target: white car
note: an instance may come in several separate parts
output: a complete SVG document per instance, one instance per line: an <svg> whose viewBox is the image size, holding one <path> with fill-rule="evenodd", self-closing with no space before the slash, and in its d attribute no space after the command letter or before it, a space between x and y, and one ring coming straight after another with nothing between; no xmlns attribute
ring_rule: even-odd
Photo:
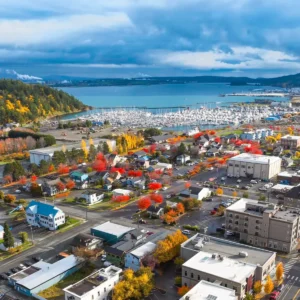
<svg viewBox="0 0 300 300"><path fill-rule="evenodd" d="M171 197L171 195L167 195L166 198L166 199L170 199Z"/></svg>
<svg viewBox="0 0 300 300"><path fill-rule="evenodd" d="M215 168L211 167L207 169L210 171L215 170L213 169Z"/></svg>
<svg viewBox="0 0 300 300"><path fill-rule="evenodd" d="M15 190L16 195L17 194L21 194L21 190L17 190L19 189Z"/></svg>
<svg viewBox="0 0 300 300"><path fill-rule="evenodd" d="M163 187L162 190L164 191L168 189L168 187Z"/></svg>
<svg viewBox="0 0 300 300"><path fill-rule="evenodd" d="M224 181L227 179L224 177L222 177L221 180Z"/></svg>
<svg viewBox="0 0 300 300"><path fill-rule="evenodd" d="M189 235L192 233L188 230L182 230L182 233L185 235Z"/></svg>
<svg viewBox="0 0 300 300"><path fill-rule="evenodd" d="M241 183L243 181L241 179L237 179L237 183Z"/></svg>
<svg viewBox="0 0 300 300"><path fill-rule="evenodd" d="M252 184L256 184L259 183L255 180L251 180L250 183Z"/></svg>
<svg viewBox="0 0 300 300"><path fill-rule="evenodd" d="M103 256L102 254L101 260L102 262L106 261L106 254L104 254Z"/></svg>

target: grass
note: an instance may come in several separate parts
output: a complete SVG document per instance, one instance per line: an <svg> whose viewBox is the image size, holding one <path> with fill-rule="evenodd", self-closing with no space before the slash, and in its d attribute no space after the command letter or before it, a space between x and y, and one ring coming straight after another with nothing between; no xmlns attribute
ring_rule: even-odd
<svg viewBox="0 0 300 300"><path fill-rule="evenodd" d="M7 251L1 251L0 249L0 261L4 260L11 257L21 253L22 252L34 246L33 245L31 242L25 242L25 243L20 246L19 245L19 250L14 253L10 253Z"/></svg>
<svg viewBox="0 0 300 300"><path fill-rule="evenodd" d="M239 135L243 133L243 130L239 129L235 130L229 129L222 129L217 131L219 135L224 135L235 134L239 136Z"/></svg>
<svg viewBox="0 0 300 300"><path fill-rule="evenodd" d="M68 286L73 284L88 276L89 275L94 272L95 268L92 264L87 264L79 270L62 280L56 284L45 290L39 293L38 295L46 299L54 299L60 297L64 295L63 289Z"/></svg>
<svg viewBox="0 0 300 300"><path fill-rule="evenodd" d="M57 231L57 232L61 232L62 233L68 230L70 230L70 229L80 225L83 222L79 219L70 217L66 217L66 221L65 224L61 225Z"/></svg>

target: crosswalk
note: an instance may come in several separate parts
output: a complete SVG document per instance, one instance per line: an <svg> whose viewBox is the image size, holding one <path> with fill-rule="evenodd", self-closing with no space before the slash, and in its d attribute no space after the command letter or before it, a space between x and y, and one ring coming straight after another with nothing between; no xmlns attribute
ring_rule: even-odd
<svg viewBox="0 0 300 300"><path fill-rule="evenodd" d="M300 260L297 257L295 258L291 258L288 262L284 264L284 273L287 274L290 270L291 269L293 268L294 264L298 262Z"/></svg>

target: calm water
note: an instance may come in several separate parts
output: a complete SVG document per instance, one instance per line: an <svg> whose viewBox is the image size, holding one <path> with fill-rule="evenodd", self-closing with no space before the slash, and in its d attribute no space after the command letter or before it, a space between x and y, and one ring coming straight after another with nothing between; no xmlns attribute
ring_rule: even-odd
<svg viewBox="0 0 300 300"><path fill-rule="evenodd" d="M182 106L189 106L191 109L206 105L209 109L218 106L229 105L236 102L254 101L255 97L245 97L239 96L223 97L219 97L220 94L225 94L237 92L249 92L258 89L272 89L272 87L242 86L232 86L218 83L214 84L209 84L192 83L188 84L170 84L146 86L104 87L75 87L61 88L66 92L74 96L87 105L99 108L104 107L157 107L155 108ZM74 115L64 116L63 119L75 118L87 113L78 113ZM273 100L287 100L284 98L276 98ZM158 112L162 109L150 110L154 112ZM102 109L96 109L97 113ZM91 110L89 114L94 113Z"/></svg>

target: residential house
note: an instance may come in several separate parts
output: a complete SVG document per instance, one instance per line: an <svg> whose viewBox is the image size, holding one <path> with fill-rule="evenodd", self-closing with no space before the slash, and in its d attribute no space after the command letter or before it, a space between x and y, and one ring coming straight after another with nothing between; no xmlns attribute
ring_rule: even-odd
<svg viewBox="0 0 300 300"><path fill-rule="evenodd" d="M115 196L129 196L132 192L131 190L123 189L115 189L112 191L114 197Z"/></svg>
<svg viewBox="0 0 300 300"><path fill-rule="evenodd" d="M158 218L164 214L164 210L161 206L157 206L151 205L147 210L147 212L150 218Z"/></svg>
<svg viewBox="0 0 300 300"><path fill-rule="evenodd" d="M142 260L145 256L150 254L153 253L156 248L156 244L152 242L148 242L146 243L138 246L129 252L126 253L125 258L125 268L127 268L131 269L135 271L139 270L142 265Z"/></svg>
<svg viewBox="0 0 300 300"><path fill-rule="evenodd" d="M274 156L278 156L282 154L283 150L284 150L282 146L278 145L280 146L275 147L274 151L273 149L273 154Z"/></svg>
<svg viewBox="0 0 300 300"><path fill-rule="evenodd" d="M89 179L88 174L78 171L74 171L70 173L70 178L75 182L77 190L78 189L84 189L88 188L88 181Z"/></svg>
<svg viewBox="0 0 300 300"><path fill-rule="evenodd" d="M63 211L55 206L48 204L35 201L31 201L27 207L25 213L26 211L26 219L28 224L32 226L43 227L47 228L50 230L56 230L59 226L64 224L65 222L65 215Z"/></svg>
<svg viewBox="0 0 300 300"><path fill-rule="evenodd" d="M282 157L281 160L282 158L281 165L285 168L286 168L293 165L294 163L293 159L288 157Z"/></svg>
<svg viewBox="0 0 300 300"><path fill-rule="evenodd" d="M240 138L243 140L257 140L264 139L269 136L272 136L273 134L273 130L268 128L261 128L263 129L259 129L248 131L246 131L240 135Z"/></svg>
<svg viewBox="0 0 300 300"><path fill-rule="evenodd" d="M18 272L10 276L8 280L9 285L13 286L15 290L31 298L36 295L40 292L54 285L65 278L69 276L75 272L82 267L83 263L83 259L74 255L70 255L60 260L59 260L52 264L42 260L25 269Z"/></svg>
<svg viewBox="0 0 300 300"><path fill-rule="evenodd" d="M209 157L215 157L219 152L220 151L219 148L215 147L210 147L206 152L206 156Z"/></svg>
<svg viewBox="0 0 300 300"><path fill-rule="evenodd" d="M287 135L282 137L281 137L280 141L281 145L284 149L291 149L296 150L299 146L300 148L300 136L295 136Z"/></svg>
<svg viewBox="0 0 300 300"><path fill-rule="evenodd" d="M60 181L60 179L55 179L57 180L48 181L44 180L41 185L41 189L43 194L45 193L45 195L51 197L55 195L59 192L57 188L57 185Z"/></svg>
<svg viewBox="0 0 300 300"><path fill-rule="evenodd" d="M107 157L107 163L108 165L113 167L117 165L116 164L122 161L122 157L116 154L108 154Z"/></svg>
<svg viewBox="0 0 300 300"><path fill-rule="evenodd" d="M146 158L144 159L146 160L148 153L144 152L146 151L140 150L142 151L137 151L132 154L132 157L136 159L142 158Z"/></svg>
<svg viewBox="0 0 300 300"><path fill-rule="evenodd" d="M126 183L127 185L135 187L141 189L145 189L145 184L146 182L144 178L134 178L130 179L127 179Z"/></svg>
<svg viewBox="0 0 300 300"><path fill-rule="evenodd" d="M116 172L111 172L107 175L109 176L106 176L105 181L105 183L110 184L111 184L117 180L119 180L122 176L119 171L114 171Z"/></svg>
<svg viewBox="0 0 300 300"><path fill-rule="evenodd" d="M113 265L106 268L101 269L96 271L87 277L65 288L64 287L65 296L65 300L110 300L113 289L115 285L119 282L122 271L123 270Z"/></svg>
<svg viewBox="0 0 300 300"><path fill-rule="evenodd" d="M199 200L203 200L203 199L208 197L211 195L211 191L208 188L204 187L194 187L192 186L188 189L184 190L180 192L179 197L181 199L193 198Z"/></svg>
<svg viewBox="0 0 300 300"><path fill-rule="evenodd" d="M87 204L90 205L103 201L104 197L104 193L102 192L91 191L87 191L81 194L81 198L83 198L85 199Z"/></svg>
<svg viewBox="0 0 300 300"><path fill-rule="evenodd" d="M277 180L282 181L286 181L290 184L299 184L300 182L300 171L283 171L285 172L280 172L277 176Z"/></svg>
<svg viewBox="0 0 300 300"><path fill-rule="evenodd" d="M105 181L109 176L109 172L107 171L102 171L100 172L95 171L88 173L89 179L89 183L94 183L100 180L103 180L105 183Z"/></svg>
<svg viewBox="0 0 300 300"><path fill-rule="evenodd" d="M4 235L4 227L0 225L0 239L3 239Z"/></svg>
<svg viewBox="0 0 300 300"><path fill-rule="evenodd" d="M176 163L179 164L184 164L188 161L192 159L191 158L190 155L184 154L180 154L182 155L178 155L176 158Z"/></svg>
<svg viewBox="0 0 300 300"><path fill-rule="evenodd" d="M138 168L140 167L147 168L150 166L150 161L147 159L146 161L144 158L140 158L136 160L135 159L135 163Z"/></svg>
<svg viewBox="0 0 300 300"><path fill-rule="evenodd" d="M75 236L70 244L70 245L72 248L72 252L73 252L78 248L85 248L89 250L93 250L98 248L102 248L103 246L103 241L101 238L95 237L95 236L83 233L79 233L79 234Z"/></svg>
<svg viewBox="0 0 300 300"><path fill-rule="evenodd" d="M158 144L164 143L168 141L170 139L174 137L174 135L166 134L165 135L153 136L149 139L150 141L150 142Z"/></svg>

